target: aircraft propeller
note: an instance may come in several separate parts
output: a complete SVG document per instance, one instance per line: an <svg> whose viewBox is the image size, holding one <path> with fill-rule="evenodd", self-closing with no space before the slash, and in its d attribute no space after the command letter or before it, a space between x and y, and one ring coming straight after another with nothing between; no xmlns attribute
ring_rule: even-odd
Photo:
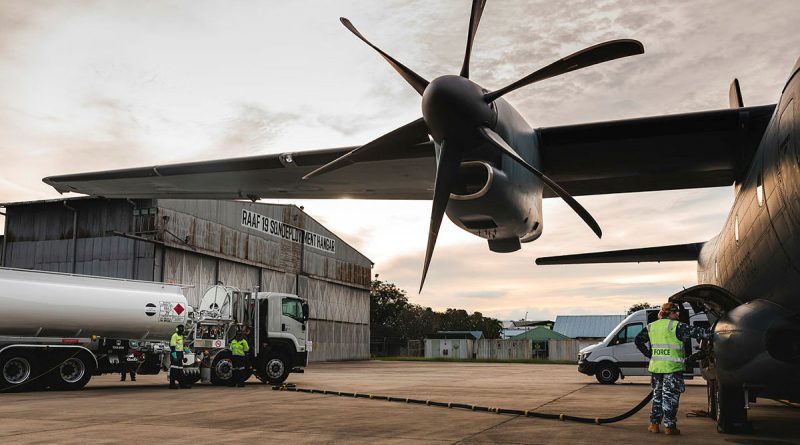
<svg viewBox="0 0 800 445"><path fill-rule="evenodd" d="M463 134L477 128L479 137L487 142L486 146L508 156L537 177L576 212L598 237L603 236L597 221L564 189L526 161L493 129L494 112L491 103L505 94L533 83L611 60L644 53L643 45L635 40L625 39L615 40L595 45L574 53L536 71L521 79L495 91L487 92L468 80L469 76L469 65L473 43L485 5L487 0L473 0L464 59L459 76L443 76L429 82L367 40L347 18L341 18L341 23L357 37L376 51L423 97L423 117L390 132L305 175L304 180L359 162L378 158L374 154L428 141L428 134L438 143L440 149L437 166L427 245L420 287L421 292L427 273L443 218L462 158L462 153L450 139L464 138ZM453 125L455 112L463 120Z"/></svg>

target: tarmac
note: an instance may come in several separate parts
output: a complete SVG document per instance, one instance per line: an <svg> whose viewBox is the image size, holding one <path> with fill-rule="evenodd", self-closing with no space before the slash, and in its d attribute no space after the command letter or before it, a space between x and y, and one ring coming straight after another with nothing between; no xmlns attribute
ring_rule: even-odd
<svg viewBox="0 0 800 445"><path fill-rule="evenodd" d="M646 432L649 406L623 422L605 425L584 424L365 399L274 390L252 378L244 389L199 385L187 390L167 390L166 374L154 376L139 376L136 382L120 382L117 375L96 376L84 390L69 392L44 391L0 394L0 443L276 443L299 444L351 443L478 444L615 444L647 443L787 445L800 443L800 409L765 400L752 405L749 414L757 433L745 437L717 434L714 422L707 418L685 417L690 409L706 409L705 382L701 379L690 380L681 399L678 425L683 434L678 437ZM372 361L312 364L304 374L292 374L288 381L300 387L376 394L592 417L608 417L624 413L649 393L649 377L630 377L613 385L599 385L593 378L578 373L575 365L557 365Z"/></svg>

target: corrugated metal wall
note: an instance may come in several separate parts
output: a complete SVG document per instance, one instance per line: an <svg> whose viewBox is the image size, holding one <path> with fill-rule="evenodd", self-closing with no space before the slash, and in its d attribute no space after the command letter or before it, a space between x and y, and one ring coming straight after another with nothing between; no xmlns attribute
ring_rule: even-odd
<svg viewBox="0 0 800 445"><path fill-rule="evenodd" d="M504 340L486 339L481 339L477 341L477 358L484 360L528 360L532 359L532 340L514 340L508 339Z"/></svg>
<svg viewBox="0 0 800 445"><path fill-rule="evenodd" d="M548 360L567 361L577 361L577 356L580 349L598 342L598 340L577 340L573 339L567 340L558 340L550 339L548 342Z"/></svg>
<svg viewBox="0 0 800 445"><path fill-rule="evenodd" d="M369 287L371 275L370 261L295 206L207 200L111 200L80 198L61 201L27 203L7 206L8 218L5 265L11 267L67 272L92 275L172 282L194 286L184 291L190 304L196 305L207 288L218 281L241 289L295 293L308 298L311 311L309 334L314 346L311 361L367 359L369 355ZM302 229L336 240L335 253L326 252L242 226L242 208ZM120 235L148 238L149 242ZM77 233L73 230L77 211Z"/></svg>

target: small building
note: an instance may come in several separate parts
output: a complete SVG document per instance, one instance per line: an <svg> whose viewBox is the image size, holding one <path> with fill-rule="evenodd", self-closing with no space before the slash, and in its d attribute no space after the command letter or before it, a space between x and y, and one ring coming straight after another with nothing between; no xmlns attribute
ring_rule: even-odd
<svg viewBox="0 0 800 445"><path fill-rule="evenodd" d="M599 340L604 339L627 315L558 315L553 326L553 330L570 338L576 339Z"/></svg>
<svg viewBox="0 0 800 445"><path fill-rule="evenodd" d="M113 199L78 197L65 199L0 204L5 210L5 228L0 247L0 266L191 285L184 292L190 304L195 305L208 287L220 283L242 289L291 293L307 298L310 306L309 337L313 344L310 361L369 359L371 261L296 206L234 201L155 199Z"/></svg>
<svg viewBox="0 0 800 445"><path fill-rule="evenodd" d="M578 351L585 347L596 343L604 339L627 315L558 315L552 330L569 338L569 340L549 340L548 345L548 355L550 360L569 361L577 361Z"/></svg>
<svg viewBox="0 0 800 445"><path fill-rule="evenodd" d="M545 326L537 326L533 328L513 337L514 340L531 340L532 344L532 357L535 359L549 359L549 342L552 340L571 340L569 337L554 331Z"/></svg>
<svg viewBox="0 0 800 445"><path fill-rule="evenodd" d="M476 358L476 343L484 334L480 331L441 331L430 335L425 340L425 358L444 358L466 360Z"/></svg>

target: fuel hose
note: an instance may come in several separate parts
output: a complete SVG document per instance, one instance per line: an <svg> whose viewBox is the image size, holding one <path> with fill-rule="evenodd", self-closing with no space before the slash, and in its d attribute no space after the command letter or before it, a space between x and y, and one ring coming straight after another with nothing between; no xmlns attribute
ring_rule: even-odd
<svg viewBox="0 0 800 445"><path fill-rule="evenodd" d="M300 388L290 384L271 386L274 391L291 391L312 394L319 394L362 399L366 399L422 405L455 409L461 409L479 412L483 412L514 415L526 417L537 418L593 424L607 424L621 421L630 417L639 411L651 401L653 396L652 391L636 405L625 413L612 417L605 418L597 417L584 417L565 414L544 413L532 410L523 410L484 406L452 402L446 402L361 393L305 388Z"/></svg>

